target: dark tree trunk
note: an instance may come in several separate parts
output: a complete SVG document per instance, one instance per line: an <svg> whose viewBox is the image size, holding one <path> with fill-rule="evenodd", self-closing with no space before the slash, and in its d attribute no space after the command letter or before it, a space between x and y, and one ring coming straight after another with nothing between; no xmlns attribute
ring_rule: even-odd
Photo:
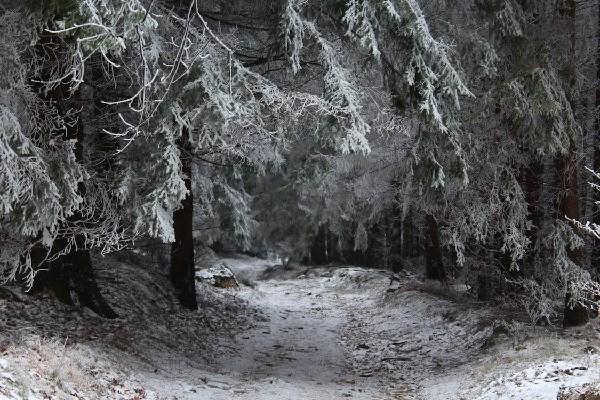
<svg viewBox="0 0 600 400"><path fill-rule="evenodd" d="M66 254L59 256L54 260L43 264L43 270L39 271L36 275L32 292L34 293L46 288L52 291L60 301L70 305L76 305L72 295L76 295L78 303L82 306L89 308L100 316L107 318L114 318L118 317L102 296L96 281L91 260L90 251L85 248L85 241L83 236L78 234L74 239L75 244L70 246ZM64 252L70 241L66 238L57 238L50 252L51 256ZM76 157L80 161L81 153L81 144L82 136L80 122L67 130L77 130L77 140ZM32 255L32 259L34 263L44 258L46 251L42 249L36 249ZM76 213L67 220L67 224L78 221L81 217L80 213ZM83 196L85 191L84 184L80 184L78 190Z"/></svg>
<svg viewBox="0 0 600 400"><path fill-rule="evenodd" d="M593 165L594 171L600 171L600 116L598 116L598 112L600 109L600 85L597 84L595 94L595 107L594 111L596 116L594 127L595 127L594 144ZM600 82L600 0L597 3L598 11L598 20L597 39L596 72L597 81ZM596 273L600 275L600 240L596 239L592 250L592 265L595 266ZM600 211L596 206L592 218L593 222L600 225ZM592 197L595 203L600 202L600 191L594 190L593 191Z"/></svg>
<svg viewBox="0 0 600 400"><path fill-rule="evenodd" d="M438 224L433 215L427 213L426 218L426 223L428 232L429 240L426 251L426 278L445 282L447 277L443 262L440 242L439 237L439 229Z"/></svg>
<svg viewBox="0 0 600 400"><path fill-rule="evenodd" d="M529 166L522 169L520 173L520 180L525 192L526 199L529 218L531 225L527 232L527 236L531 243L531 250L526 253L521 269L521 276L530 276L533 264L535 261L536 255L533 250L538 238L538 233L542 218L540 204L542 185L543 164L537 160L532 162Z"/></svg>
<svg viewBox="0 0 600 400"><path fill-rule="evenodd" d="M406 258L405 249L406 237L405 222L400 209L400 212L397 214L401 216L398 220L397 227L397 253L392 263L392 272L397 273L403 270L404 262L405 256Z"/></svg>
<svg viewBox="0 0 600 400"><path fill-rule="evenodd" d="M396 202L393 206L388 230L389 234L389 258L388 263L391 270L395 273L402 271L403 267L403 261L404 253L403 255L405 237L404 226L404 220L405 216L400 202Z"/></svg>
<svg viewBox="0 0 600 400"><path fill-rule="evenodd" d="M72 239L74 243L67 252L50 262L46 262L42 265L44 270L37 272L32 291L36 292L46 287L53 292L59 300L70 305L75 305L73 295L76 295L77 300L80 305L89 308L100 316L108 318L114 318L118 316L103 298L95 279L89 250L85 248L85 240L83 234L78 234ZM60 84L50 92L40 94L44 99L55 102L61 115L65 116L70 108L79 109L84 103L81 98L81 90L77 90L70 98L67 94L67 89L64 84ZM83 151L84 129L81 114L75 124L67 124L65 132L65 140L75 140L74 156L77 162L83 162ZM55 255L64 252L69 242L69 238L59 238L54 241L50 254ZM52 34L43 32L38 49L43 52L43 46L59 46ZM45 258L46 250L39 248L33 251L32 260L36 265ZM66 225L77 222L82 220L82 215L77 212L66 220ZM85 186L82 182L78 184L78 193L85 198ZM42 80L46 78L42 75Z"/></svg>
<svg viewBox="0 0 600 400"><path fill-rule="evenodd" d="M478 271L476 284L477 282L476 291L477 299L482 301L486 301L492 298L493 291L493 287L491 279L490 279L487 271L484 269Z"/></svg>
<svg viewBox="0 0 600 400"><path fill-rule="evenodd" d="M189 139L189 132L184 129L180 140L182 171L185 176L185 184L188 191L187 195L181 203L181 207L173 213L173 219L175 240L171 248L171 261L170 276L177 293L180 303L185 307L191 310L196 310L198 307L196 296L195 279L195 263L193 233L193 198L191 176L192 178L191 145Z"/></svg>
<svg viewBox="0 0 600 400"><path fill-rule="evenodd" d="M105 300L100 291L95 279L89 250L83 249L76 249L72 247L66 254L45 264L46 270L39 271L36 275L35 283L32 292L37 292L45 288L50 290L62 302L69 305L76 305L78 302L80 306L87 307L100 316L113 319L118 316ZM52 251L53 255L63 251L68 244L66 239L59 238L55 241Z"/></svg>
<svg viewBox="0 0 600 400"><path fill-rule="evenodd" d="M399 245L397 247L399 253L395 254L391 261L391 268L392 272L397 273L401 272L403 270L404 258L405 256L403 251L404 245L404 238L405 240L404 233L405 235L403 224L402 221L399 225L399 234L398 241Z"/></svg>
<svg viewBox="0 0 600 400"><path fill-rule="evenodd" d="M578 176L576 148L575 138L571 138L569 145L569 151L558 163L558 171L561 181L559 187L558 209L561 214L559 217L565 217L573 219L579 219L578 188ZM577 44L576 27L576 20L577 4L576 0L568 0L566 4L566 10L571 26L570 39L571 43L569 67L569 85L570 89L569 98L572 110L576 112L576 98L575 93L576 79L576 48ZM567 291L565 297L564 317L563 324L566 327L584 324L589 320L588 316L587 309L573 298L573 294L568 283ZM579 251L570 251L569 257L576 263L580 263L582 258ZM575 303L572 307L568 305L574 302Z"/></svg>
<svg viewBox="0 0 600 400"><path fill-rule="evenodd" d="M572 292L568 289L565 297L564 310L563 327L567 327L578 326L587 323L589 319L588 309L582 305L578 303L574 304L575 305L570 304L572 297Z"/></svg>
<svg viewBox="0 0 600 400"><path fill-rule="evenodd" d="M415 243L414 232L412 220L412 215L408 214L403 222L402 227L402 240L403 244L402 255L403 260L410 258L415 256L415 248L418 247Z"/></svg>
<svg viewBox="0 0 600 400"><path fill-rule="evenodd" d="M310 258L309 262L313 263L318 265L326 263L327 256L326 243L326 229L324 226L320 226L316 235L312 240L312 244L310 250Z"/></svg>
<svg viewBox="0 0 600 400"><path fill-rule="evenodd" d="M308 263L319 265L322 265L338 261L345 257L353 262L360 261L362 258L360 252L348 251L344 253L339 251L337 244L338 237L330 231L327 225L321 225L318 230L316 236L312 239L312 243L309 250L309 255L307 258Z"/></svg>
<svg viewBox="0 0 600 400"><path fill-rule="evenodd" d="M578 190L578 186L576 156L574 143L571 143L569 151L567 155L557 163L559 175L561 179L558 207L560 213L560 217L566 217L572 219L579 219ZM588 316L587 309L575 299L573 299L573 294L568 286L565 299L563 327L574 326L584 324L589 320ZM579 264L582 259L582 253L578 250L572 250L568 249L568 255L575 263ZM574 302L576 303L570 307L569 305Z"/></svg>

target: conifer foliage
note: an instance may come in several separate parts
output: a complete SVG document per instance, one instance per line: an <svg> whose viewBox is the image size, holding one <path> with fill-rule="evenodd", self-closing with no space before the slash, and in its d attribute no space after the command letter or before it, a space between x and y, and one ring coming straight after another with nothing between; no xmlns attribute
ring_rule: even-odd
<svg viewBox="0 0 600 400"><path fill-rule="evenodd" d="M93 280L93 258L99 255L135 246L139 238L151 237L171 245L170 277L184 307L195 309L195 248L201 244L229 250L272 250L302 262L359 262L395 270L418 266L428 279L465 282L480 299L507 295L519 299L535 321L552 321L562 314L566 325L583 322L597 287L593 236L599 237L593 190L587 190L585 167L598 167L597 98L585 88L598 85L598 21L587 11L600 7L592 1L471 0L458 2L415 0L309 0L201 2L197 0L52 0L0 4L0 281L17 281L31 289L50 287L63 301L72 302L72 293L100 315L114 316Z"/></svg>

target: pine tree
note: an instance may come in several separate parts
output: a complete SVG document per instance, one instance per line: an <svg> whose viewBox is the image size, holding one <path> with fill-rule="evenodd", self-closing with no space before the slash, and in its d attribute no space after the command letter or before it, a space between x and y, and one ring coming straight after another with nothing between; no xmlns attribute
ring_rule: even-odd
<svg viewBox="0 0 600 400"><path fill-rule="evenodd" d="M557 161L557 168L560 181L557 206L560 213L570 220L580 220L579 209L578 166L577 160L576 137L570 137L568 152ZM577 1L569 0L566 3L566 16L569 21L570 50L568 64L569 102L572 110L576 109L576 105L577 55L577 31L576 27ZM578 296L573 292L577 290L572 288L573 282L567 281L567 291L565 295L565 304L563 325L566 327L578 325L588 322L587 310L584 305L580 303ZM572 259L574 263L580 264L582 256L579 249L570 249L568 256Z"/></svg>

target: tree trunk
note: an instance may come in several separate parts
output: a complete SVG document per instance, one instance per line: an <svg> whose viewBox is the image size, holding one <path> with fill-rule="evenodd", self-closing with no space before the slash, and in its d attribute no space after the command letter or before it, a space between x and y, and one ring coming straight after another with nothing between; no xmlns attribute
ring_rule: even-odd
<svg viewBox="0 0 600 400"><path fill-rule="evenodd" d="M426 221L428 232L429 240L426 251L426 278L445 282L447 277L443 262L441 247L439 239L439 231L438 224L433 215L427 213L426 217Z"/></svg>
<svg viewBox="0 0 600 400"><path fill-rule="evenodd" d="M558 170L561 180L558 209L561 217L579 220L578 191L578 184L575 145L572 141L568 154L558 162ZM588 321L588 316L587 309L574 299L568 283L567 291L565 297L565 301L563 325L565 327L574 326L584 324ZM579 250L569 250L568 254L572 261L579 264L583 256ZM574 306L569 305L575 301Z"/></svg>
<svg viewBox="0 0 600 400"><path fill-rule="evenodd" d="M402 227L402 244L403 246L402 251L402 255L403 261L407 259L415 256L415 253L418 254L414 249L419 246L415 242L414 232L412 218L413 218L412 214L408 214L403 222Z"/></svg>
<svg viewBox="0 0 600 400"><path fill-rule="evenodd" d="M560 159L558 163L558 171L561 181L559 187L558 210L562 214L558 216L579 220L578 190L578 176L576 153L576 145L575 138L571 138L567 154ZM570 89L569 100L574 114L576 110L575 88L576 82L576 46L577 42L576 31L576 20L577 4L576 0L568 0L566 5L567 9L567 16L570 20L571 26L571 33L570 31L571 43L569 69L569 85ZM565 299L563 326L566 327L584 324L588 321L588 316L587 309L573 298L573 294L568 283ZM576 250L574 251L569 251L569 256L574 262L579 264L582 258L580 252ZM572 307L569 305L575 303Z"/></svg>
<svg viewBox="0 0 600 400"><path fill-rule="evenodd" d="M405 241L404 222L407 213L403 209L400 202L395 202L392 209L388 231L389 233L389 260L388 262L392 272L397 273L403 270L404 245Z"/></svg>
<svg viewBox="0 0 600 400"><path fill-rule="evenodd" d="M404 263L405 253L405 242L406 236L405 226L405 216L404 218L400 212L401 217L397 222L398 235L397 236L397 251L396 256L392 265L392 271L395 273L402 271Z"/></svg>
<svg viewBox="0 0 600 400"><path fill-rule="evenodd" d="M542 177L544 169L543 165L540 161L535 160L527 167L523 168L520 172L520 180L524 190L527 203L528 216L532 226L527 231L527 236L531 243L531 249L524 258L520 276L527 277L531 276L533 264L535 261L536 255L533 250L538 239L538 233L542 218L540 206L540 201L542 186Z"/></svg>
<svg viewBox="0 0 600 400"><path fill-rule="evenodd" d="M404 252L405 244L405 236L406 234L403 220L400 220L397 225L398 232L397 239L398 246L397 247L397 252L392 259L391 266L392 272L397 273L402 272L404 264L404 259L406 256Z"/></svg>
<svg viewBox="0 0 600 400"><path fill-rule="evenodd" d="M173 284L177 292L180 303L185 307L191 310L195 310L198 308L196 296L195 281L195 265L193 231L193 198L191 176L192 178L191 157L191 145L189 139L189 133L185 127L180 140L182 171L185 176L185 184L189 194L182 200L180 208L174 212L173 217L175 240L171 248L171 261L170 276Z"/></svg>
<svg viewBox="0 0 600 400"><path fill-rule="evenodd" d="M328 225L320 225L318 230L311 243L307 260L310 263L317 265L323 265L342 260L346 256L348 261L355 262L360 262L363 258L361 252L349 251L344 252L344 248L340 251L338 244L339 237L330 231Z"/></svg>
<svg viewBox="0 0 600 400"><path fill-rule="evenodd" d="M325 246L326 242L325 231L325 226L319 226L317 233L312 240L312 242L309 253L310 255L310 260L309 262L317 265L326 264L326 250Z"/></svg>
<svg viewBox="0 0 600 400"><path fill-rule="evenodd" d="M36 275L32 292L36 292L45 288L50 289L58 299L67 304L74 305L73 295L75 294L80 305L89 308L100 316L108 318L114 318L118 316L105 300L98 287L93 271L90 253L85 247L85 237L81 234L77 234L72 240L76 243L69 248L67 253L50 262L43 263L46 271L39 271ZM83 105L80 88L70 98L67 94L65 85L61 84L48 93L41 92L40 96L55 103L60 114L65 116L70 108L79 109ZM74 156L78 163L83 162L83 150L84 128L82 120L83 116L79 114L76 123L66 125L65 134L65 140L75 140ZM43 32L37 48L43 53L43 46L57 46L56 39L51 33ZM58 238L54 242L50 254L62 253L68 245L69 238ZM45 258L46 250L39 248L32 251L32 261L37 264ZM78 211L67 219L66 225L82 220L82 215ZM78 186L78 193L85 198L85 185L80 182ZM45 80L43 74L40 79Z"/></svg>
<svg viewBox="0 0 600 400"><path fill-rule="evenodd" d="M563 327L567 327L578 326L587 323L589 319L588 309L584 306L578 303L570 304L570 300L575 300L572 296L572 292L569 287L567 291L564 302L564 310Z"/></svg>
<svg viewBox="0 0 600 400"><path fill-rule="evenodd" d="M598 113L600 112L600 85L597 84L595 94L595 125L593 164L594 171L600 171L600 117ZM596 62L596 77L598 82L600 82L600 0L597 3L598 11L597 47ZM595 238L592 250L592 265L596 266L596 271L600 276L600 240L596 239ZM600 210L596 207L593 214L592 221L595 223L600 225ZM593 190L592 197L595 203L600 202L600 191Z"/></svg>
<svg viewBox="0 0 600 400"><path fill-rule="evenodd" d="M87 307L100 316L111 319L119 317L106 301L99 290L94 274L89 250L83 249L76 249L72 247L66 254L46 264L47 269L37 272L33 292L37 292L45 288L51 290L56 297L62 302L72 306L78 303L80 306ZM52 251L55 254L64 250L68 243L66 239L60 238L55 241Z"/></svg>

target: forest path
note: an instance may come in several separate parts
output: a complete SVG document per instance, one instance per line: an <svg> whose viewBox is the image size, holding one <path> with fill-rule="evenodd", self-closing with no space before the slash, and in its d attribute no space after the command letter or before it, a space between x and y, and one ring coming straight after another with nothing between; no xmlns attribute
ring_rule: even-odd
<svg viewBox="0 0 600 400"><path fill-rule="evenodd" d="M293 270L276 269L274 261L241 256L213 261L227 263L244 284L239 290L215 288L199 282L199 312L182 310L168 291L159 289L170 285L163 270L110 259L98 264L99 283L110 290L107 297L117 308L122 318L109 321L44 297L25 296L16 288L0 295L0 400L43 399L252 400L327 400L346 399L395 400L436 399L459 400L497 400L506 399L555 400L561 387L572 387L599 380L600 374L600 319L582 327L565 331L550 327L527 327L515 321L503 327L512 333L493 332L494 321L502 317L497 309L474 303L468 297L422 280L409 271L397 274L387 271L354 267L298 267Z"/></svg>
<svg viewBox="0 0 600 400"><path fill-rule="evenodd" d="M237 335L237 353L217 359L219 373L233 379L228 399L295 400L365 399L380 400L447 399L491 400L510 399L547 400L556 399L560 386L573 386L597 380L600 372L600 356L587 356L583 350L592 338L599 337L592 323L583 330L567 331L564 336L530 330L519 344L506 337L493 336L492 322L500 316L491 309L475 304L432 283L420 282L410 273L395 275L387 271L352 267L302 268L289 271L275 268L264 260L239 258L223 260L244 280L256 283L254 288L243 287L238 295L263 312L265 319L252 330Z"/></svg>
<svg viewBox="0 0 600 400"><path fill-rule="evenodd" d="M346 399L392 399L397 397L387 397L374 377L362 377L352 370L343 346L340 342L342 330L351 317L351 310L368 307L368 299L360 293L338 291L335 285L327 285L327 280L317 276L297 278L298 270L293 277L281 276L277 279L255 280L255 289L243 288L239 294L264 312L265 319L254 330L238 335L239 348L237 354L216 361L224 373L240 382L231 388L232 399ZM252 280L258 279L270 265L254 261L244 262L238 259L226 261L238 275L243 275Z"/></svg>

